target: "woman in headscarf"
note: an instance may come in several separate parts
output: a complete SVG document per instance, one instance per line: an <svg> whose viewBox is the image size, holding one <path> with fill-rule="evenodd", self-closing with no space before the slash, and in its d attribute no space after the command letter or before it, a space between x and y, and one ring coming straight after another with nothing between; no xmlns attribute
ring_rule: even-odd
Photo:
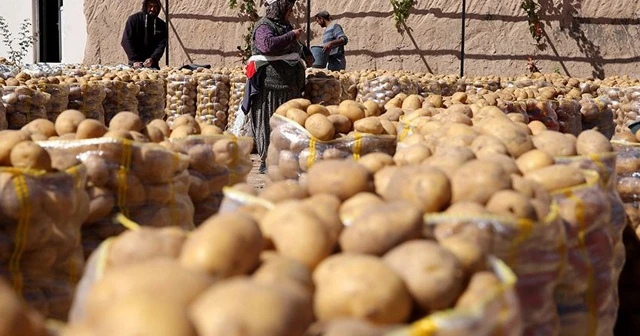
<svg viewBox="0 0 640 336"><path fill-rule="evenodd" d="M261 160L260 173L264 174L266 170L266 159L270 136L269 120L276 109L286 101L300 97L304 88L305 80L305 68L303 58L303 46L298 40L303 33L303 29L294 29L288 20L293 10L295 0L266 0L266 16L257 22L252 39L252 56L249 60L247 67L247 74L248 82L242 107L244 113L249 113L248 118L256 144L256 148Z"/></svg>

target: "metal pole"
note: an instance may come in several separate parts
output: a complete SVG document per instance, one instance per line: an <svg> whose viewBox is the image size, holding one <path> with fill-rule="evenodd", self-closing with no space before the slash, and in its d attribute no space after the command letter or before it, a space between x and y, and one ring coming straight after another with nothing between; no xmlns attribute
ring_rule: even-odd
<svg viewBox="0 0 640 336"><path fill-rule="evenodd" d="M169 66L169 57L170 51L169 47L170 35L169 31L170 23L169 24L170 19L169 4L169 0L165 0L165 9L167 28L167 41L165 54L166 65Z"/></svg>
<svg viewBox="0 0 640 336"><path fill-rule="evenodd" d="M460 77L464 77L464 70L465 48L465 32L466 10L466 0L462 0L462 12L461 43L461 47L460 68Z"/></svg>
<svg viewBox="0 0 640 336"><path fill-rule="evenodd" d="M311 38L311 0L307 0L307 14L306 12L307 20L307 28L306 26L307 32L307 47L310 48Z"/></svg>

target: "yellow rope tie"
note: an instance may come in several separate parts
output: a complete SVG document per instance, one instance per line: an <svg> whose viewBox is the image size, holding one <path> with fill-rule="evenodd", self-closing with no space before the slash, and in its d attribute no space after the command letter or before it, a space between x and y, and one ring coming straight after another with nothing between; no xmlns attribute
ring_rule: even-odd
<svg viewBox="0 0 640 336"><path fill-rule="evenodd" d="M358 132L355 132L354 135L355 142L354 143L353 153L353 157L355 161L359 161L360 157L361 157L362 143L362 134Z"/></svg>
<svg viewBox="0 0 640 336"><path fill-rule="evenodd" d="M124 215L128 217L129 213L126 202L126 198L128 189L128 174L130 170L131 163L132 157L132 142L126 138L121 141L122 147L122 155L121 162L119 170L117 174L118 184L118 206L120 210Z"/></svg>
<svg viewBox="0 0 640 336"><path fill-rule="evenodd" d="M20 263L25 250L29 232L29 224L32 212L28 186L24 174L17 172L13 179L13 183L20 207L20 211L18 225L16 229L15 244L14 250L10 259L9 267L12 278L14 289L19 296L22 296L24 288L24 278L21 271Z"/></svg>
<svg viewBox="0 0 640 336"><path fill-rule="evenodd" d="M315 157L317 153L316 144L316 140L315 138L311 138L309 144L309 155L307 159L307 169L309 169L314 165L315 161Z"/></svg>

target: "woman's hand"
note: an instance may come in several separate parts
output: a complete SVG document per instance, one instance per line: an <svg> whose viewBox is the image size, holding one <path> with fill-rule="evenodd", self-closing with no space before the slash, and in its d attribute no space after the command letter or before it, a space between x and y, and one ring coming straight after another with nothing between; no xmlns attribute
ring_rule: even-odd
<svg viewBox="0 0 640 336"><path fill-rule="evenodd" d="M299 39L304 33L304 29L302 28L297 29L293 30L294 34L296 37L296 39Z"/></svg>

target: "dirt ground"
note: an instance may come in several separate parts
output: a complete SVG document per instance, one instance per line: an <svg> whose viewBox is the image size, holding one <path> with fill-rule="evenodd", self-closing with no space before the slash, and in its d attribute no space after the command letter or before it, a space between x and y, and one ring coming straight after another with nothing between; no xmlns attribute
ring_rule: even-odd
<svg viewBox="0 0 640 336"><path fill-rule="evenodd" d="M255 189L259 190L263 188L265 183L263 174L262 176L259 172L260 160L258 155L252 153L251 157L253 165L252 171L250 173L247 178L247 183L254 187Z"/></svg>

